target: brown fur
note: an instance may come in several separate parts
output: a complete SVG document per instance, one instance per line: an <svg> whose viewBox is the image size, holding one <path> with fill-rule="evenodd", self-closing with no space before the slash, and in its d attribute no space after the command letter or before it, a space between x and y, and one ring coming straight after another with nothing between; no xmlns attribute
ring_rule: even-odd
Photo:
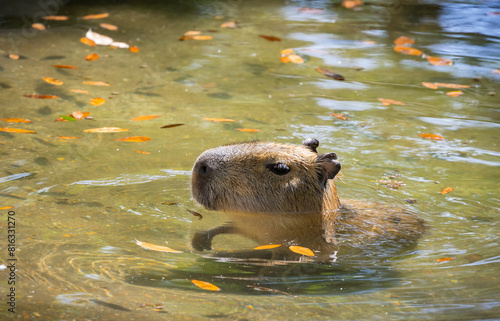
<svg viewBox="0 0 500 321"><path fill-rule="evenodd" d="M362 248L364 244L374 244L387 241L398 243L409 244L417 240L425 229L423 222L414 215L398 208L368 202L350 201L341 206L333 179L340 169L335 153L318 154L316 148L319 144L315 139L310 139L300 146L284 144L257 142L246 143L223 146L205 151L197 160L193 168L192 189L194 198L207 209L223 211L229 214L232 222L228 225L197 233L191 242L196 250L210 249L212 238L218 234L227 233L236 233L244 235L255 241L260 245L269 244L300 245L312 249L320 256L326 257L345 248ZM268 169L276 164L285 164L290 170L287 174L277 174Z"/></svg>

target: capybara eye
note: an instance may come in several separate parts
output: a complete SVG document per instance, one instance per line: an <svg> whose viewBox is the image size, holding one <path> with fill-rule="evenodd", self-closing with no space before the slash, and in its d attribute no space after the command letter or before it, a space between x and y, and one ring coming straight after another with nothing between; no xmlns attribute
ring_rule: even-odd
<svg viewBox="0 0 500 321"><path fill-rule="evenodd" d="M291 168L286 165L282 163L279 163L275 164L270 164L266 165L267 169L274 173L275 174L280 175L284 175L290 172Z"/></svg>

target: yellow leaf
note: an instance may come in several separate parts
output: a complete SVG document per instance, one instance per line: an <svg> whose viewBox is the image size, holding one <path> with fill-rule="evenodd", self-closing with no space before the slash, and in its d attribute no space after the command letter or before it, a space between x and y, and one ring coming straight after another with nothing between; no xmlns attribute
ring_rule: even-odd
<svg viewBox="0 0 500 321"><path fill-rule="evenodd" d="M331 115L339 119L346 120L350 119L349 118L342 114L336 113L331 113Z"/></svg>
<svg viewBox="0 0 500 321"><path fill-rule="evenodd" d="M138 116L131 119L133 121L143 121L153 119L160 117L162 117L162 115L147 115L145 116Z"/></svg>
<svg viewBox="0 0 500 321"><path fill-rule="evenodd" d="M9 54L9 58L13 60L17 60L21 57L19 55L15 54Z"/></svg>
<svg viewBox="0 0 500 321"><path fill-rule="evenodd" d="M152 153L145 151L134 151L137 153L150 155Z"/></svg>
<svg viewBox="0 0 500 321"><path fill-rule="evenodd" d="M258 129L241 128L238 128L234 130L236 130L237 131L250 133L259 132L261 131Z"/></svg>
<svg viewBox="0 0 500 321"><path fill-rule="evenodd" d="M139 47L135 46L130 46L129 49L130 52L135 53L139 52Z"/></svg>
<svg viewBox="0 0 500 321"><path fill-rule="evenodd" d="M11 128L0 127L0 131L4 132L15 133L36 133L36 131L26 130L25 129Z"/></svg>
<svg viewBox="0 0 500 321"><path fill-rule="evenodd" d="M38 95L35 94L31 95L25 95L23 96L29 98L44 99L53 99L60 98L59 96L51 95Z"/></svg>
<svg viewBox="0 0 500 321"><path fill-rule="evenodd" d="M11 209L15 207L13 206L6 206L4 207L0 207L0 210L9 209Z"/></svg>
<svg viewBox="0 0 500 321"><path fill-rule="evenodd" d="M285 49L281 50L280 54L283 56L287 56L288 55L293 54L294 50L295 49L287 48L289 49Z"/></svg>
<svg viewBox="0 0 500 321"><path fill-rule="evenodd" d="M116 127L103 127L101 128L96 128L88 129L84 130L84 132L101 133L112 133L128 131L128 129L124 129Z"/></svg>
<svg viewBox="0 0 500 321"><path fill-rule="evenodd" d="M175 250L171 248L165 246L161 246L149 243L138 241L140 240L135 239L135 243L141 247L145 249L161 252L172 253L182 253L182 251Z"/></svg>
<svg viewBox="0 0 500 321"><path fill-rule="evenodd" d="M220 291L220 288L208 282L192 279L191 282L196 286L202 289L212 291Z"/></svg>
<svg viewBox="0 0 500 321"><path fill-rule="evenodd" d="M57 85L62 85L63 83L64 82L50 77L43 77L43 80L48 83L50 84Z"/></svg>
<svg viewBox="0 0 500 321"><path fill-rule="evenodd" d="M31 120L27 119L19 118L3 118L1 119L5 122L16 123L31 123Z"/></svg>
<svg viewBox="0 0 500 321"><path fill-rule="evenodd" d="M276 248L281 246L281 244L268 244L270 245L265 245L254 247L255 250L259 250L270 249Z"/></svg>
<svg viewBox="0 0 500 321"><path fill-rule="evenodd" d="M293 246L289 246L289 249L294 252L300 254L313 257L315 255L313 251L306 247L299 246L295 246L291 245Z"/></svg>
<svg viewBox="0 0 500 321"><path fill-rule="evenodd" d="M114 139L116 141L136 142L145 142L151 140L151 138L150 137L142 136L131 136L129 137Z"/></svg>
<svg viewBox="0 0 500 321"><path fill-rule="evenodd" d="M347 9L350 9L364 5L362 4L364 3L360 0L343 0L341 4L341 6Z"/></svg>
<svg viewBox="0 0 500 321"><path fill-rule="evenodd" d="M193 36L200 35L201 33L201 31L188 31L184 33L184 36Z"/></svg>
<svg viewBox="0 0 500 321"><path fill-rule="evenodd" d="M61 139L81 139L80 137L68 136L56 136L56 138Z"/></svg>

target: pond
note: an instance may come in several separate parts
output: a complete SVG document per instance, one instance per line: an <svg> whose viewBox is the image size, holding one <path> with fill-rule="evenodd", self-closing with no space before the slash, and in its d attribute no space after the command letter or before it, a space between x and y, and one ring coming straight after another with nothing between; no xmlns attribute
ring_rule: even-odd
<svg viewBox="0 0 500 321"><path fill-rule="evenodd" d="M96 1L33 1L34 6L7 6L0 22L1 169L0 182L0 272L1 316L11 319L70 320L110 319L185 320L217 319L230 320L465 320L494 319L500 317L500 218L499 214L500 150L500 7L497 1L456 0L452 1L366 1L362 6L347 9L337 1L161 1L100 2ZM312 136L320 141L319 152L336 152L342 165L342 177L336 181L340 198L395 204L418 215L430 227L413 248L382 260L341 258L330 264L307 262L269 265L210 258L190 246L194 233L224 224L229 219L224 213L207 210L193 200L190 187L192 166L202 151L224 144L257 140L297 144ZM238 234L215 237L212 251L250 250L258 244ZM107 45L90 46L81 42L89 30L137 48L117 48ZM170 253L147 250L137 245L136 240L183 251ZM194 286L192 279L216 285L221 291L212 291ZM401 35L413 39L414 43L393 44ZM66 20L42 20L42 16L66 16ZM144 137L141 142L115 140L135 136ZM85 20L85 15L108 13ZM111 127L129 130L109 133ZM109 128L100 132L84 131L97 128ZM54 64L78 67L60 69ZM35 95L51 95L59 98L43 98ZM201 213L201 219L187 210Z"/></svg>

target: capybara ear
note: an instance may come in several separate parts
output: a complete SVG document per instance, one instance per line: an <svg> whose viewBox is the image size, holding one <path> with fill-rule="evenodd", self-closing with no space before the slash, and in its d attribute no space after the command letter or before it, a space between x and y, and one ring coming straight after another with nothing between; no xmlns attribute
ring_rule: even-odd
<svg viewBox="0 0 500 321"><path fill-rule="evenodd" d="M337 175L341 168L341 164L338 160L336 153L331 153L326 153L318 155L316 161L319 178L321 183L325 185L328 179L333 179Z"/></svg>
<svg viewBox="0 0 500 321"><path fill-rule="evenodd" d="M312 151L316 153L317 153L317 147L319 146L319 142L317 139L313 138L308 138L303 142L303 146L307 147L308 148Z"/></svg>

